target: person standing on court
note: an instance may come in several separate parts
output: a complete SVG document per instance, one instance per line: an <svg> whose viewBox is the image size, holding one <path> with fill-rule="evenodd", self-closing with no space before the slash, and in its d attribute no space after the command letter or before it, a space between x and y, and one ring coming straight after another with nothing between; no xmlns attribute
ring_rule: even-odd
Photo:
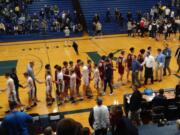
<svg viewBox="0 0 180 135"><path fill-rule="evenodd" d="M180 44L176 51L175 55L177 62L178 68L177 73L179 73L180 71Z"/></svg>
<svg viewBox="0 0 180 135"><path fill-rule="evenodd" d="M155 59L154 58L150 53L151 52L147 52L147 56L145 58L144 62L141 64L142 66L145 65L145 79L144 84L146 85L149 78L151 78L151 81L152 85L154 81L153 72L153 68L155 63Z"/></svg>
<svg viewBox="0 0 180 135"><path fill-rule="evenodd" d="M73 42L72 46L77 55L79 55L78 47L78 43L77 45L76 41L73 41Z"/></svg>
<svg viewBox="0 0 180 135"><path fill-rule="evenodd" d="M17 110L17 106L16 102L12 102L11 104L10 102L10 108L11 110L10 114L9 114L3 119L2 124L2 126L1 124L4 133L2 134L15 135L29 135L28 126L33 123L33 118L29 115L24 112L21 112Z"/></svg>
<svg viewBox="0 0 180 135"><path fill-rule="evenodd" d="M23 88L21 87L23 87L19 82L19 80L16 72L16 68L12 68L12 71L10 75L11 77L14 81L15 86L16 94L17 101L21 104L21 103L19 95L19 87Z"/></svg>
<svg viewBox="0 0 180 135"><path fill-rule="evenodd" d="M35 98L38 102L39 100L37 98L37 91L36 82L40 83L36 78L34 72L34 68L33 70L34 66L34 61L30 61L27 67L27 72L28 74L33 80L34 85L35 89Z"/></svg>
<svg viewBox="0 0 180 135"><path fill-rule="evenodd" d="M162 50L161 49L157 49L157 53L158 53L155 59L156 63L156 77L155 81L157 81L161 82L163 77L163 69L165 65L165 56L166 55L162 54Z"/></svg>
<svg viewBox="0 0 180 135"><path fill-rule="evenodd" d="M113 70L112 66L109 60L110 59L106 59L105 61L104 74L104 92L103 94L104 96L106 91L107 85L108 84L110 88L110 96L113 95L113 88L112 84Z"/></svg>
<svg viewBox="0 0 180 135"><path fill-rule="evenodd" d="M141 65L139 61L137 60L136 56L133 55L132 58L132 85L138 85L136 86L141 87L141 84L139 78L139 71L141 67Z"/></svg>
<svg viewBox="0 0 180 135"><path fill-rule="evenodd" d="M103 106L103 101L101 97L97 97L96 101L97 105L94 107L93 108L91 112L90 113L89 118L89 122L90 126L94 129L95 133L95 135L107 135L107 130L110 125L110 120L108 107L104 105Z"/></svg>
<svg viewBox="0 0 180 135"><path fill-rule="evenodd" d="M170 76L171 74L171 70L169 66L170 64L171 58L171 54L172 52L170 48L169 48L167 43L165 43L165 48L162 53L165 55L165 62L164 71L163 75L166 76L166 68L168 70L169 74Z"/></svg>

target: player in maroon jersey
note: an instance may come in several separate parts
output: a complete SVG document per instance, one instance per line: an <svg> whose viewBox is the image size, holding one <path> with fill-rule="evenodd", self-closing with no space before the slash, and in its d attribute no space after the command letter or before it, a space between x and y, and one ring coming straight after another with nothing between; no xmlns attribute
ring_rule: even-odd
<svg viewBox="0 0 180 135"><path fill-rule="evenodd" d="M118 72L120 76L118 80L119 81L123 82L123 78L125 66L125 60L126 62L125 57L125 51L121 51L120 55L117 60L116 65L117 63Z"/></svg>
<svg viewBox="0 0 180 135"><path fill-rule="evenodd" d="M57 76L58 70L57 70L59 65L56 65L54 66L55 72L54 76L55 74L55 82L57 82ZM58 85L56 83L56 91L58 89Z"/></svg>
<svg viewBox="0 0 180 135"><path fill-rule="evenodd" d="M76 76L77 77L76 82L76 92L77 96L81 97L80 96L79 90L81 83L81 79L82 75L80 70L81 62L83 62L79 59L78 58L77 63L74 70L75 70Z"/></svg>
<svg viewBox="0 0 180 135"><path fill-rule="evenodd" d="M127 81L130 82L129 80L129 76L130 72L132 69L132 56L134 55L134 51L135 51L134 47L132 47L128 50L130 50L130 52L127 56L127 62L126 60L127 68Z"/></svg>
<svg viewBox="0 0 180 135"><path fill-rule="evenodd" d="M105 71L104 66L106 56L103 55L101 58L101 60L99 62L98 67L100 75L102 85L102 89L104 86L104 69Z"/></svg>
<svg viewBox="0 0 180 135"><path fill-rule="evenodd" d="M92 61L91 60L87 60L87 64L89 72L89 80L91 81L92 68Z"/></svg>
<svg viewBox="0 0 180 135"><path fill-rule="evenodd" d="M64 78L63 76L64 82L64 95L65 101L68 101L69 99L68 92L70 80L70 76L68 75L70 75L68 67L68 63L69 62L65 61L63 63L63 72Z"/></svg>
<svg viewBox="0 0 180 135"><path fill-rule="evenodd" d="M112 75L112 86L114 83L114 74L115 68L114 70L113 62L114 54L112 53L111 52L108 56L110 64L111 65L113 70Z"/></svg>
<svg viewBox="0 0 180 135"><path fill-rule="evenodd" d="M141 64L144 62L144 58L145 54L144 56L145 52L145 49L141 49L139 52L139 54L137 58L137 59L140 63ZM143 66L141 66L140 70L139 68L140 72L140 81L143 81Z"/></svg>

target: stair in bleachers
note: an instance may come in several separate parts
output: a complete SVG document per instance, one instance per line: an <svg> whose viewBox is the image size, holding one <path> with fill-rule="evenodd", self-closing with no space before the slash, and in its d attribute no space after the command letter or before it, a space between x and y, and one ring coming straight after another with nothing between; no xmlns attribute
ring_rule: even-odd
<svg viewBox="0 0 180 135"><path fill-rule="evenodd" d="M126 20L126 15L128 11L131 11L134 17L136 17L136 13L137 11L141 11L143 13L148 12L152 6L159 2L159 0L80 0L81 7L85 16L86 21L89 31L90 35L92 32L92 19L95 13L97 13L100 15L100 19L102 24L103 34L111 34L124 33L127 31L126 28L126 22L123 27L121 25L121 27L112 19L113 20L109 23L104 22L107 8L110 8L111 10L111 15L114 19L114 9L117 8L119 9L122 14L122 15ZM162 3L165 3L166 1L167 0L163 0Z"/></svg>

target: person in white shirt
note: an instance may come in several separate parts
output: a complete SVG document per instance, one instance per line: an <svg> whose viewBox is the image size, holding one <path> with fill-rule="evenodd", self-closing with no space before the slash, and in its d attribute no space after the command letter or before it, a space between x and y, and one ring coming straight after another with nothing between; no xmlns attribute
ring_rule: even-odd
<svg viewBox="0 0 180 135"><path fill-rule="evenodd" d="M58 66L57 69L57 73L58 71L57 76L57 82L56 82L58 86L56 93L58 105L62 105L64 102L64 81L63 74L61 66Z"/></svg>
<svg viewBox="0 0 180 135"><path fill-rule="evenodd" d="M46 99L47 105L52 105L53 101L54 103L54 98L52 96L53 80L52 81L51 71L47 71L46 74L46 79L45 77L46 81L45 79L46 89Z"/></svg>
<svg viewBox="0 0 180 135"><path fill-rule="evenodd" d="M109 111L107 106L103 105L103 101L101 97L98 97L96 100L97 104L94 108L93 106L93 109L90 114L89 118L89 122L91 126L94 130L95 131L95 135L107 135L107 130L110 125L110 120Z"/></svg>
<svg viewBox="0 0 180 135"><path fill-rule="evenodd" d="M65 38L66 38L65 42L65 46L69 46L70 44L70 39L69 41L70 34L70 30L67 25L64 30Z"/></svg>
<svg viewBox="0 0 180 135"><path fill-rule="evenodd" d="M93 77L94 81L94 86L97 91L98 96L101 96L102 94L102 89L101 91L102 86L101 88L101 82L100 73L98 67L98 65L96 64L94 64L94 73Z"/></svg>
<svg viewBox="0 0 180 135"><path fill-rule="evenodd" d="M85 65L82 61L81 65L82 63L82 72L83 86L83 95L85 99L85 96L90 97L91 97L91 93L92 94L89 84L90 86L89 73L90 72L87 65Z"/></svg>
<svg viewBox="0 0 180 135"><path fill-rule="evenodd" d="M151 78L151 82L153 85L154 80L153 73L153 69L155 64L155 60L153 56L149 54L151 53L149 52L147 52L147 56L145 58L144 62L141 64L142 66L145 65L145 79L144 84L146 85L149 78Z"/></svg>
<svg viewBox="0 0 180 135"><path fill-rule="evenodd" d="M24 76L27 80L27 85L22 88L28 88L28 105L26 109L28 110L37 105L35 95L35 87L32 77L26 72L23 74Z"/></svg>
<svg viewBox="0 0 180 135"><path fill-rule="evenodd" d="M171 10L167 7L166 6L165 13L166 18L169 18Z"/></svg>
<svg viewBox="0 0 180 135"><path fill-rule="evenodd" d="M12 103L17 103L18 105L18 102L16 96L15 85L13 79L11 78L9 73L7 73L6 72L5 77L7 80L7 85L5 91L6 89L7 93L9 105Z"/></svg>

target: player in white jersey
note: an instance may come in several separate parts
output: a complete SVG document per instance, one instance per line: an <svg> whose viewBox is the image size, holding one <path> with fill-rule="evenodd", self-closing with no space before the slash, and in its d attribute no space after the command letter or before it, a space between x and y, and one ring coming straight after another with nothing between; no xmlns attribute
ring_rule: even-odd
<svg viewBox="0 0 180 135"><path fill-rule="evenodd" d="M46 99L47 105L52 105L53 101L54 103L54 98L52 96L52 91L53 83L51 73L52 72L48 71L46 73L46 83L45 81L46 87Z"/></svg>
<svg viewBox="0 0 180 135"><path fill-rule="evenodd" d="M92 92L89 86L90 81L89 76L89 70L87 65L84 65L83 61L82 64L82 72L83 86L83 96L86 97L84 96L92 97Z"/></svg>
<svg viewBox="0 0 180 135"><path fill-rule="evenodd" d="M22 88L28 88L28 105L26 109L28 110L37 105L36 101L35 92L35 87L32 77L29 75L28 74L26 71L24 74L24 76L27 80L27 85Z"/></svg>
<svg viewBox="0 0 180 135"><path fill-rule="evenodd" d="M100 73L98 67L98 65L96 64L94 64L94 73L93 77L94 81L94 87L96 88L98 96L101 96L102 95L101 86L101 82Z"/></svg>
<svg viewBox="0 0 180 135"><path fill-rule="evenodd" d="M12 103L16 103L19 104L16 97L15 85L13 79L11 78L9 73L7 73L6 72L5 77L7 80L7 88L4 90L7 90L7 93L9 105Z"/></svg>
<svg viewBox="0 0 180 135"><path fill-rule="evenodd" d="M57 71L57 80L56 84L58 85L56 93L58 105L62 105L64 102L64 81L63 74L61 66L58 66Z"/></svg>
<svg viewBox="0 0 180 135"><path fill-rule="evenodd" d="M72 102L73 104L75 101L76 95L75 91L76 93L76 81L77 77L75 71L73 70L71 70L70 79L70 99Z"/></svg>

